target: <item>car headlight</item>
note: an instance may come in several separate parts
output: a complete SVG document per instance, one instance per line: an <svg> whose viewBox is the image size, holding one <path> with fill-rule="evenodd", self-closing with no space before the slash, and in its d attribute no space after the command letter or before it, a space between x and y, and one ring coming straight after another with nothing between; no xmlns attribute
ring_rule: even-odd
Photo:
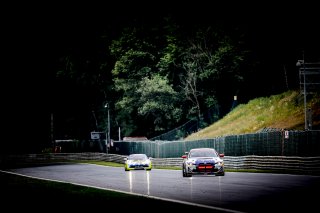
<svg viewBox="0 0 320 213"><path fill-rule="evenodd" d="M224 162L222 161L216 162L216 165L219 166L223 166L224 164Z"/></svg>
<svg viewBox="0 0 320 213"><path fill-rule="evenodd" d="M195 164L195 160L189 160L185 163L187 163L187 165L191 165Z"/></svg>

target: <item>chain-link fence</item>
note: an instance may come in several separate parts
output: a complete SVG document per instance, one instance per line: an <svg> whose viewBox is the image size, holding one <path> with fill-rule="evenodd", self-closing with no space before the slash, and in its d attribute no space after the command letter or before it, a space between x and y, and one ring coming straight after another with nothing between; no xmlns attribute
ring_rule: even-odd
<svg viewBox="0 0 320 213"><path fill-rule="evenodd" d="M308 131L280 131L260 132L251 134L235 135L192 141L134 141L128 142L122 141L114 142L111 148L111 153L125 155L133 153L144 153L150 156L158 158L163 158L180 157L184 152L188 151L192 148L205 147L210 147L215 148L218 152L223 153L228 156L244 156L249 155L272 156L320 156L320 131L318 130Z"/></svg>

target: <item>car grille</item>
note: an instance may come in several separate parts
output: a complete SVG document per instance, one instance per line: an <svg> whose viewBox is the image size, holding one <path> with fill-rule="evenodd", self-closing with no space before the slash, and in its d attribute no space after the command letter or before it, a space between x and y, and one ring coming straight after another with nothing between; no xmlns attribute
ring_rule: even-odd
<svg viewBox="0 0 320 213"><path fill-rule="evenodd" d="M148 165L146 164L140 164L138 165L130 165L129 168L141 168L148 167Z"/></svg>
<svg viewBox="0 0 320 213"><path fill-rule="evenodd" d="M199 172L213 172L214 168L215 168L213 164L208 164L200 163L199 165L198 163L197 170Z"/></svg>

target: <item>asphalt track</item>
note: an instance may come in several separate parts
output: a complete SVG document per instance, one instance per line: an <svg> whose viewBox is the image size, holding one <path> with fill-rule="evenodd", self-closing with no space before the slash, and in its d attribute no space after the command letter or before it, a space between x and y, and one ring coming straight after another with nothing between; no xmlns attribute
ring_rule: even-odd
<svg viewBox="0 0 320 213"><path fill-rule="evenodd" d="M320 187L320 176L259 173L226 172L226 176L194 176L190 178L182 177L182 172L179 170L166 170L154 169L150 171L139 170L126 172L124 168L100 166L89 164L66 164L64 165L56 165L27 168L11 169L10 172L16 173L27 176L88 186L139 195L174 201L192 205L197 205L226 212L300 212L302 211L315 212L318 207L318 195Z"/></svg>

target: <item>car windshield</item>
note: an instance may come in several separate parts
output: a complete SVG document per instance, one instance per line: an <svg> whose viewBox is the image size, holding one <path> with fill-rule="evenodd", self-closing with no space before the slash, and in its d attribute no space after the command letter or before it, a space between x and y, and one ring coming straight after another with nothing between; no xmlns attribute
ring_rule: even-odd
<svg viewBox="0 0 320 213"><path fill-rule="evenodd" d="M130 155L128 159L131 160L146 160L147 158L148 157L144 154L132 154L134 155Z"/></svg>
<svg viewBox="0 0 320 213"><path fill-rule="evenodd" d="M217 157L217 155L215 151L211 149L200 149L198 150L192 150L189 155L189 157L192 157L190 158L195 157Z"/></svg>

